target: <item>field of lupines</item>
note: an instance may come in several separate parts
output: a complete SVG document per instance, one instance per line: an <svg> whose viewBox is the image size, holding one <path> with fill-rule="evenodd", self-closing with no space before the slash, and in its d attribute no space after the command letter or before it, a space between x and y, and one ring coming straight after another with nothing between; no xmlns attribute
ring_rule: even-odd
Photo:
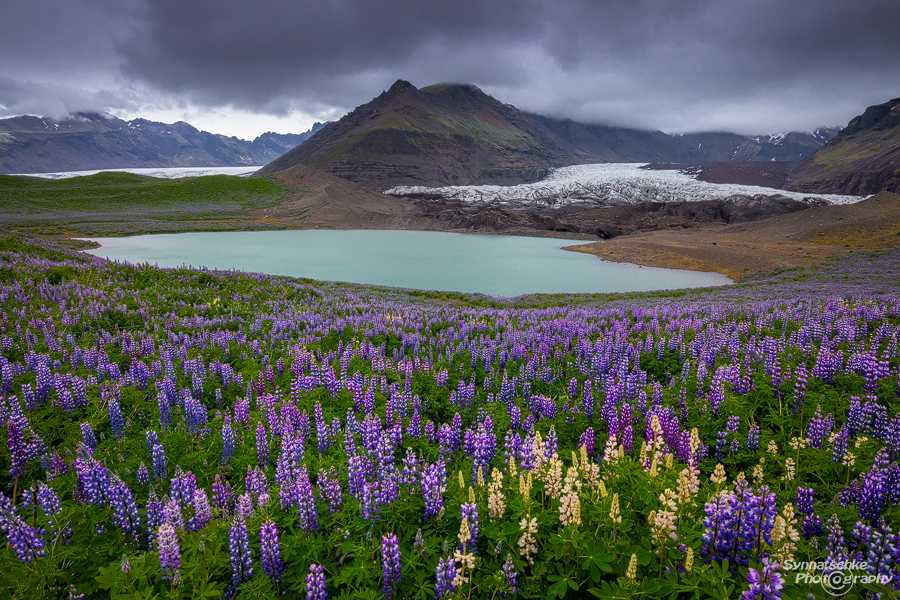
<svg viewBox="0 0 900 600"><path fill-rule="evenodd" d="M95 260L47 244L0 238L0 409L6 441L0 450L0 596L16 598L563 598L795 598L891 594L899 586L900 418L897 413L900 311L900 252L857 256L810 273L789 272L726 289L627 296L533 297L511 302L236 273L133 266Z"/></svg>

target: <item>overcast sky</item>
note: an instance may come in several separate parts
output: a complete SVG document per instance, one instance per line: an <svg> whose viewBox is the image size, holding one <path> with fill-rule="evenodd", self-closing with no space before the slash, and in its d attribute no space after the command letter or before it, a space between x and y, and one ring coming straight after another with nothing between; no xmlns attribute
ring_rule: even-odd
<svg viewBox="0 0 900 600"><path fill-rule="evenodd" d="M0 116L27 114L58 117L81 109L108 112L127 118L138 116L169 122L183 119L202 129L250 139L267 130L299 133L315 122L334 119L379 94L400 77L419 87L441 82L472 82L498 99L533 112L579 120L677 132L727 130L750 134L812 129L821 125L843 125L867 106L900 96L900 2L894 0L125 0L0 0Z"/></svg>

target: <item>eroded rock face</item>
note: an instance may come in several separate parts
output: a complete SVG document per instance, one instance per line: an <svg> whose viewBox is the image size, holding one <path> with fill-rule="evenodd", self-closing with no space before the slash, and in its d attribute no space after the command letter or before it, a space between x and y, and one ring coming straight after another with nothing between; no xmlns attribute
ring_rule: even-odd
<svg viewBox="0 0 900 600"><path fill-rule="evenodd" d="M508 232L528 230L593 235L601 239L610 239L618 236L641 231L675 228L687 228L712 223L735 224L762 220L774 216L805 210L818 203L807 203L784 197L771 197L760 195L755 197L743 196L724 200L689 202L650 202L602 208L588 208L552 209L541 211L508 210L496 207L469 207L437 201L423 197L411 198L422 212L454 229L463 229L475 231Z"/></svg>

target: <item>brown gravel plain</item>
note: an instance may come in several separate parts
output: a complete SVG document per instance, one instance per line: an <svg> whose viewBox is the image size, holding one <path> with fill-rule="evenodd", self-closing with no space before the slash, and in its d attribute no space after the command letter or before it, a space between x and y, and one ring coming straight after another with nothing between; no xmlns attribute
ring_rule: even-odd
<svg viewBox="0 0 900 600"><path fill-rule="evenodd" d="M737 281L752 273L796 266L808 268L832 256L860 250L884 249L900 246L900 195L884 192L851 205L819 207L755 222L731 225L721 224L702 225L688 229L669 229L635 233L593 243L566 247L569 250L594 254L606 260L660 267L720 272Z"/></svg>

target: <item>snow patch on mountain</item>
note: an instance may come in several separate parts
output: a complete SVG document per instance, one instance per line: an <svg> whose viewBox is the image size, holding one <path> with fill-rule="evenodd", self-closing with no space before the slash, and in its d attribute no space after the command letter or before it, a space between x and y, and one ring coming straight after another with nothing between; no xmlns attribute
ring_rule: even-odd
<svg viewBox="0 0 900 600"><path fill-rule="evenodd" d="M765 187L733 184L715 184L697 180L689 174L676 170L643 170L644 163L607 163L588 165L578 165L554 169L547 178L537 182L510 186L483 185L475 186L452 186L432 188L420 186L398 186L383 192L391 195L404 196L417 195L443 201L481 207L495 206L510 209L533 209L610 206L648 202L681 202L721 200L738 195L753 197L762 196L785 197L813 204L851 204L860 201L865 197L830 194L806 194Z"/></svg>

